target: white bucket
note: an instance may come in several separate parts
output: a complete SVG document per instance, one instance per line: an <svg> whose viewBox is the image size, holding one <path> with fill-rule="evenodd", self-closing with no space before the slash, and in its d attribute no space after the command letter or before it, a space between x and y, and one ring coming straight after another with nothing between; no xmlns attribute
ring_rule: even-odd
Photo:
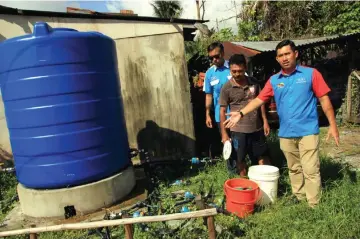
<svg viewBox="0 0 360 239"><path fill-rule="evenodd" d="M278 186L278 181L280 174L279 175L279 170L277 167L266 165L255 165L257 166L253 166L249 167L248 174L249 179L257 183L259 186L261 190L261 196L257 203L257 204L262 205L266 205L275 202L277 198Z"/></svg>

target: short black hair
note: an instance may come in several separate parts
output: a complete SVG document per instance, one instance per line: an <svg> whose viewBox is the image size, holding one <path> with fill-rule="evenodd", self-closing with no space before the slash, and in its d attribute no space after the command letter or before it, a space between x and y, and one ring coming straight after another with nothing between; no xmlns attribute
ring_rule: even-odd
<svg viewBox="0 0 360 239"><path fill-rule="evenodd" d="M284 40L277 44L276 48L275 49L276 53L278 51L276 50L283 48L281 47L287 46L289 45L294 52L296 50L296 46L294 42L290 40L286 39L287 40Z"/></svg>
<svg viewBox="0 0 360 239"><path fill-rule="evenodd" d="M207 48L207 49L208 52L212 51L217 48L220 48L221 52L224 52L224 48L223 44L222 44L219 42L214 42L210 44Z"/></svg>
<svg viewBox="0 0 360 239"><path fill-rule="evenodd" d="M240 54L235 54L231 56L229 60L229 65L233 65L234 64L238 65L242 65L246 66L246 59L244 55Z"/></svg>

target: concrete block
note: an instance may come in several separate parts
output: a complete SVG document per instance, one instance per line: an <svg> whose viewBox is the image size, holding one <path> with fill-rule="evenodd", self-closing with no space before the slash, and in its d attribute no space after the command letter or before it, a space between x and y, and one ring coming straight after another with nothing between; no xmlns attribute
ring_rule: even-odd
<svg viewBox="0 0 360 239"><path fill-rule="evenodd" d="M129 167L120 173L97 182L69 188L46 190L37 190L27 188L20 184L19 183L17 188L22 212L27 216L38 218L43 217L54 217L65 218L65 207L72 206L76 209L76 215L82 215L94 212L102 208L110 206L118 202L130 193L136 184L135 175L133 167Z"/></svg>

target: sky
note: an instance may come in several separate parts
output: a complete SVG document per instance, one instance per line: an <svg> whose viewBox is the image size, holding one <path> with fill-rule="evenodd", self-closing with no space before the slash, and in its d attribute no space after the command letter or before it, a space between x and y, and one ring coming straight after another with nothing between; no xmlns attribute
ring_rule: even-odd
<svg viewBox="0 0 360 239"><path fill-rule="evenodd" d="M152 6L150 4L153 0L106 0L100 1L96 0L90 1L86 0L50 1L42 1L30 0L26 1L20 0L12 0L4 1L0 0L0 5L22 9L52 11L65 12L67 6L72 7L88 9L100 12L119 12L120 9L132 10L140 16L153 16ZM236 22L234 18L229 20L221 21L235 15L236 13L234 5L239 6L242 0L206 0L205 7L206 10L205 15L205 20L210 20L210 22L206 23L210 28L218 26L219 29L229 27L236 31ZM191 19L196 19L196 7L195 0L181 0L184 11L182 18ZM218 19L218 25L216 22Z"/></svg>

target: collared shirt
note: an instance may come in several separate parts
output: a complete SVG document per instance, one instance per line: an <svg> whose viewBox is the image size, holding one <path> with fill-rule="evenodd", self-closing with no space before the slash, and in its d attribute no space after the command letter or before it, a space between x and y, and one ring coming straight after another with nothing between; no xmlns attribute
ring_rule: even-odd
<svg viewBox="0 0 360 239"><path fill-rule="evenodd" d="M225 61L224 65L221 67L217 67L214 65L207 70L205 77L203 91L207 94L212 94L213 98L213 102L215 111L215 120L216 122L220 122L220 107L219 103L218 103L222 86L231 78L228 61Z"/></svg>
<svg viewBox="0 0 360 239"><path fill-rule="evenodd" d="M289 75L284 74L282 71L270 77L264 88L260 93L258 97L261 101L266 101L274 96L280 121L279 137L288 138L294 138L306 136L308 135L319 134L319 129L317 107L317 99L325 95L331 91L319 71L313 68L301 66L297 65L296 70Z"/></svg>
<svg viewBox="0 0 360 239"><path fill-rule="evenodd" d="M243 108L251 101L256 98L260 91L260 86L256 83L254 78L247 77L247 85L238 85L233 78L231 79L222 87L221 92L219 103L221 107L226 107L230 106L230 111L233 112L237 111ZM253 133L258 131L262 129L261 111L262 110L258 109L246 115L233 127L230 130L234 132L247 133Z"/></svg>

